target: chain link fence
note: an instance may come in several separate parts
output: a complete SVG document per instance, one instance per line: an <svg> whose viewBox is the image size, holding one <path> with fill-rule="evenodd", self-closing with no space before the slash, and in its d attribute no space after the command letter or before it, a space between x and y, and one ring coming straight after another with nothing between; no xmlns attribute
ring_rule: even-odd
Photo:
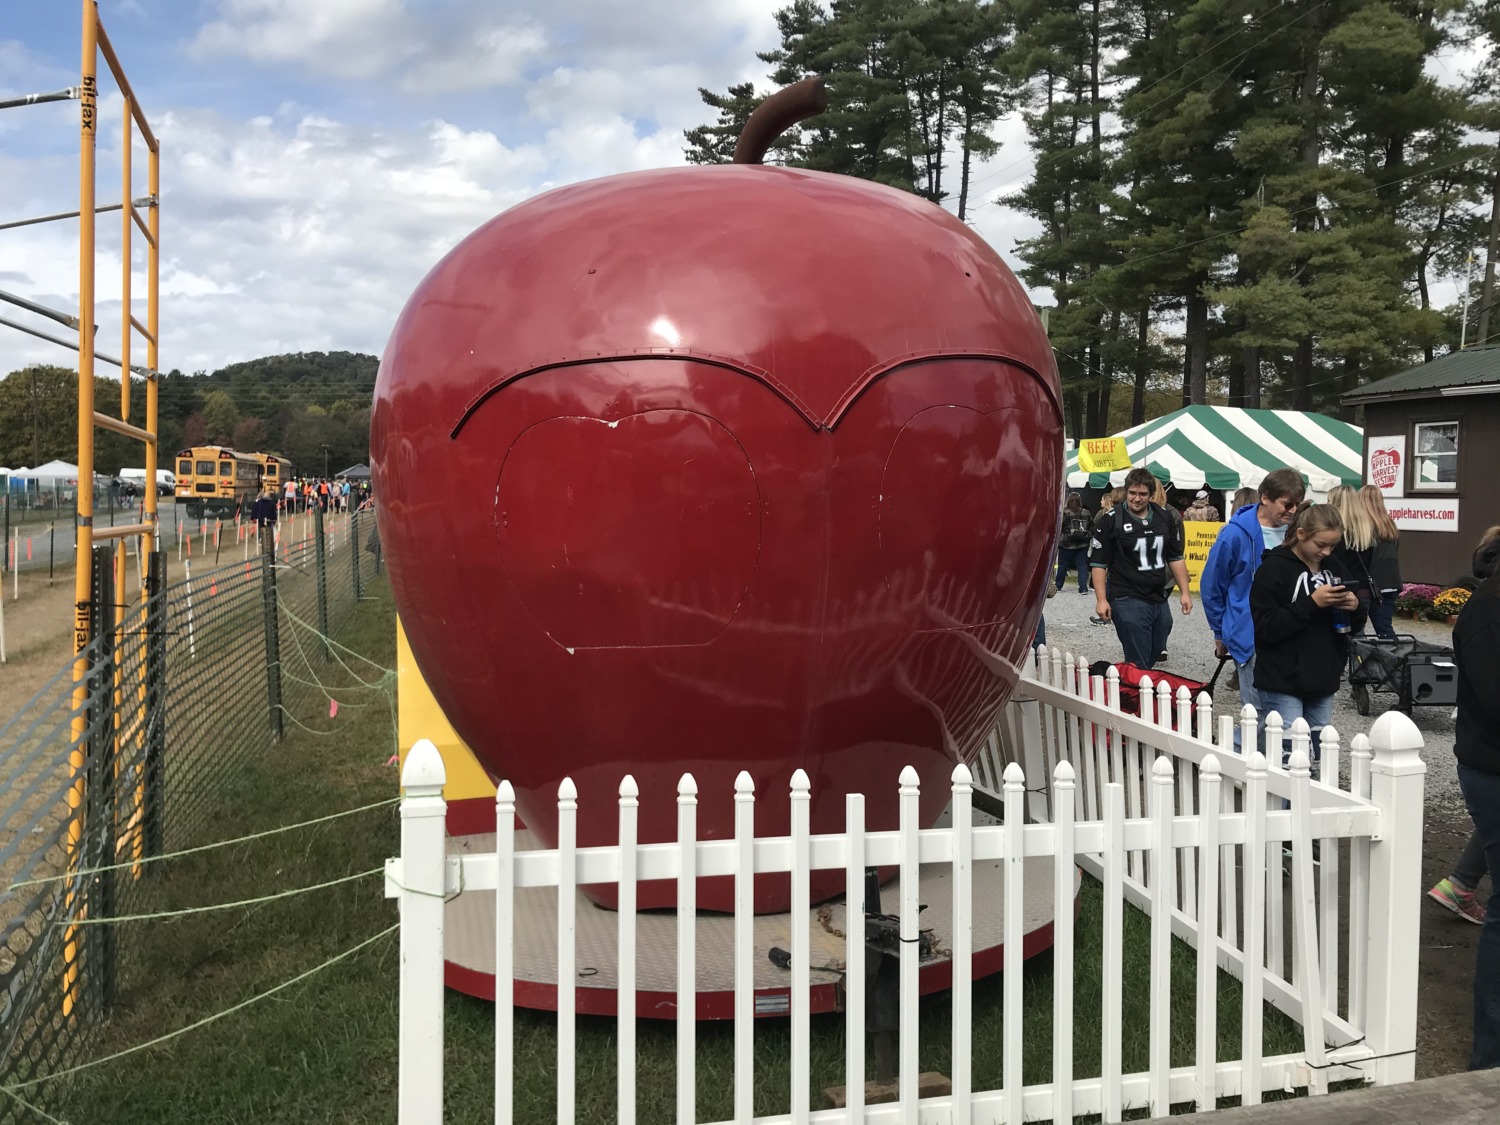
<svg viewBox="0 0 1500 1125"><path fill-rule="evenodd" d="M80 1058L89 1028L110 1011L126 930L88 921L129 915L152 868L147 859L224 836L229 814L221 794L250 757L273 746L323 692L314 675L299 673L333 657L329 645L383 566L374 513L369 507L337 518L315 510L282 520L276 531L232 530L239 561L192 569L168 586L166 551L146 557L143 576L110 546L97 548L93 562L94 628L86 646L0 727L0 922L0 1087L21 1084L65 1068ZM0 1094L0 1125L46 1122L47 1084L23 1089L24 1101Z"/></svg>

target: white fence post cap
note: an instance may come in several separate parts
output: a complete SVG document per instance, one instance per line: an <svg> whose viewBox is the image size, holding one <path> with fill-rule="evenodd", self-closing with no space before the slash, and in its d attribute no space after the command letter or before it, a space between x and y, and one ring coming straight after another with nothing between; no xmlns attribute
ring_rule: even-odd
<svg viewBox="0 0 1500 1125"><path fill-rule="evenodd" d="M421 739L415 743L408 753L401 775L402 786L407 789L431 788L440 789L446 783L446 770L441 754L431 740Z"/></svg>
<svg viewBox="0 0 1500 1125"><path fill-rule="evenodd" d="M1398 711L1386 711L1371 727L1369 739L1374 759L1373 767L1377 772L1394 773L1425 773L1425 766L1419 754L1424 744L1420 731L1409 717Z"/></svg>

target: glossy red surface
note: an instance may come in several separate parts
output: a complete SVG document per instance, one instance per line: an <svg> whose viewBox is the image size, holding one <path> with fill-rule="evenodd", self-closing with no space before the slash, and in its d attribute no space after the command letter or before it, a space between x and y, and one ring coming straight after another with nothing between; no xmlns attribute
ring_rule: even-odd
<svg viewBox="0 0 1500 1125"><path fill-rule="evenodd" d="M623 175L555 190L504 213L459 244L423 281L400 316L380 367L372 424L372 466L391 581L413 653L446 715L494 776L512 780L525 821L552 839L557 783L569 775L579 787L581 844L614 842L617 786L627 771L640 783L643 842L675 838L677 778L694 773L701 839L731 836L734 775L744 768L756 781L758 835L787 832L789 776L800 766L811 776L813 832L841 830L846 792L865 792L871 829L895 828L898 772L909 763L920 773L926 822L944 807L952 764L971 757L1009 695L1042 603L1055 540L1063 455L1056 375L1046 337L1024 292L992 249L943 211L911 195L845 177L762 166L716 166ZM758 910L787 908L786 879L757 883ZM700 905L728 909L731 888L703 882ZM843 874L815 877L814 901L841 891ZM641 905L671 905L672 887L646 885Z"/></svg>

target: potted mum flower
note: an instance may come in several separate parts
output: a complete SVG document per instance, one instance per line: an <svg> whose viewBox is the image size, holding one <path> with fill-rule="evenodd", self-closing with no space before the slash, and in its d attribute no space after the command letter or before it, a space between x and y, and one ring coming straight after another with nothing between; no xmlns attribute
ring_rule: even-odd
<svg viewBox="0 0 1500 1125"><path fill-rule="evenodd" d="M1433 612L1435 600L1442 591L1440 587L1428 584L1405 584L1399 592L1395 606L1397 613L1405 617L1423 620Z"/></svg>
<svg viewBox="0 0 1500 1125"><path fill-rule="evenodd" d="M1456 623L1458 614L1471 596L1471 591L1461 587L1456 587L1442 590L1433 600L1433 615L1447 621L1450 625Z"/></svg>

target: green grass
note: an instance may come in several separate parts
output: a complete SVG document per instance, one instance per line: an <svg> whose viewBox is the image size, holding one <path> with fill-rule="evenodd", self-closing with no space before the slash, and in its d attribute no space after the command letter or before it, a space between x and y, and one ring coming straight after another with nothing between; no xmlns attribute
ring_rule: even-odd
<svg viewBox="0 0 1500 1125"><path fill-rule="evenodd" d="M393 936L275 996L164 1044L53 1082L45 1102L63 1121L91 1123L390 1122L395 1106L397 953ZM125 924L119 1003L90 1043L85 1059L102 1058L228 1008L331 958L392 924L395 914L374 877L309 895L216 914ZM292 726L284 743L257 755L223 794L210 836L222 839L379 801L394 794L389 707L383 694L355 686L347 670L319 668L340 703L339 719L330 720L322 696L298 703L297 715L318 734ZM142 911L249 898L377 867L397 847L394 809L387 809L166 863L140 895ZM461 1122L488 1120L492 1111L493 1006L458 994L447 995L446 1119ZM1075 1075L1098 1074L1102 951L1100 891L1084 881L1075 964ZM556 1020L550 1013L517 1011L517 1121L539 1122L555 1114ZM578 1034L578 1120L614 1119L615 1021L582 1016ZM1125 1071L1146 1069L1148 1018L1148 918L1126 910ZM675 1102L674 1025L644 1020L638 1025L640 1120L671 1121ZM701 1121L731 1116L733 1027L715 1023L698 1027L698 1111ZM1052 991L1049 957L1033 960L1025 978L1025 1082L1050 1078ZM974 986L975 1089L999 1087L1004 1033L999 976ZM785 1021L763 1020L756 1024L756 1112L787 1110L789 1032ZM393 665L393 613L383 579L348 619L340 639L386 668ZM1195 959L1186 945L1174 944L1173 1064L1192 1061ZM813 1020L811 1085L815 1107L824 1087L842 1084L843 1017L829 1014ZM950 1002L940 995L922 1003L922 1069L949 1071ZM1239 1057L1239 990L1234 978L1220 974L1219 1057ZM1265 1053L1298 1051L1301 1035L1291 1022L1267 1008Z"/></svg>

